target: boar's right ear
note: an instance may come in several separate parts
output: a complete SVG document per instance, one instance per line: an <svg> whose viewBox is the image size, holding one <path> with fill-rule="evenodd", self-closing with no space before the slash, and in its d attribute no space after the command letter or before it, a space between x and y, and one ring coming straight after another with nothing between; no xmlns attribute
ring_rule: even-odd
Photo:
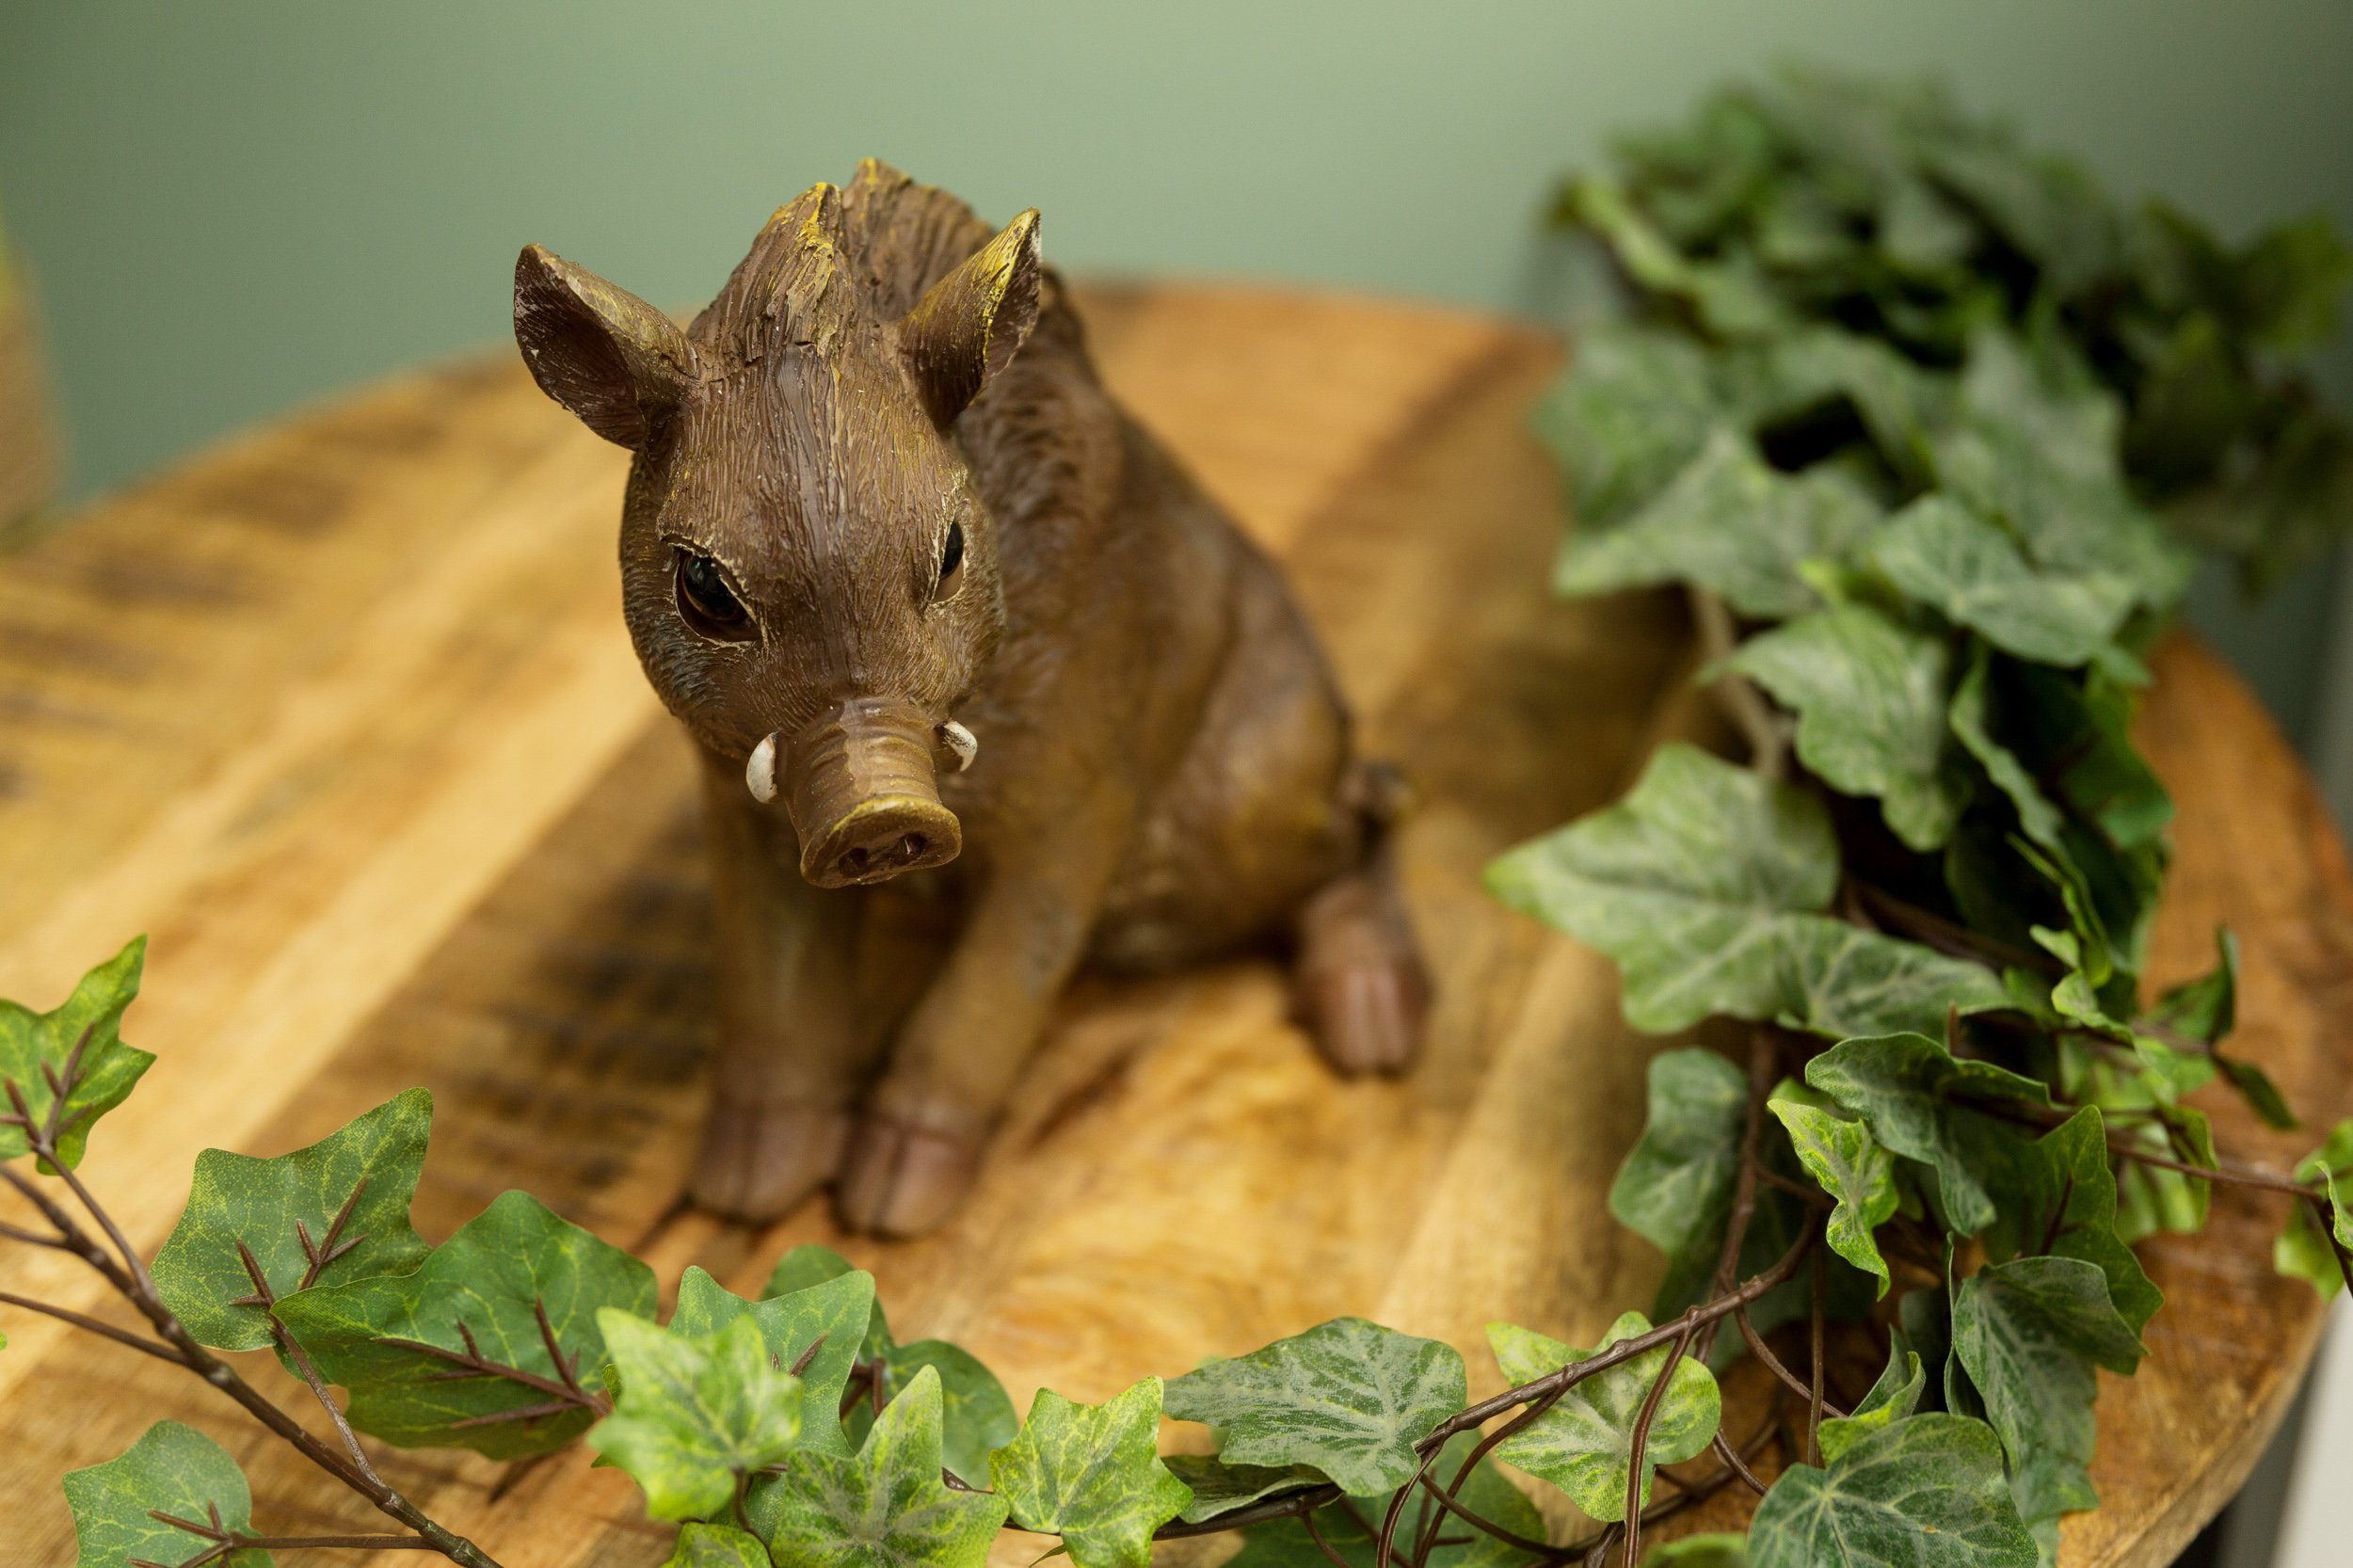
<svg viewBox="0 0 2353 1568"><path fill-rule="evenodd" d="M516 339L537 386L600 435L627 448L640 448L657 421L676 408L696 376L696 354L687 337L666 315L632 295L535 245L521 251L516 268L514 312Z"/></svg>

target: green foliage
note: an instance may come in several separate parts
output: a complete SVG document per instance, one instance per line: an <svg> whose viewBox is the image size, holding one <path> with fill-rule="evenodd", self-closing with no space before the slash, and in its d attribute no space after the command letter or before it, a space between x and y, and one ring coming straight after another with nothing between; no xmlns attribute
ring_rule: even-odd
<svg viewBox="0 0 2353 1568"><path fill-rule="evenodd" d="M734 1527L696 1523L684 1526L665 1568L771 1568L771 1560L766 1546L757 1536Z"/></svg>
<svg viewBox="0 0 2353 1568"><path fill-rule="evenodd" d="M860 1271L844 1272L753 1303L732 1294L700 1268L688 1267L681 1280L670 1329L675 1335L708 1336L746 1319L755 1325L770 1363L797 1372L801 1395L803 1446L845 1455L853 1448L837 1415L872 1322L880 1323L873 1277Z"/></svg>
<svg viewBox="0 0 2353 1568"><path fill-rule="evenodd" d="M1166 1385L1165 1407L1170 1417L1207 1424L1218 1439L1220 1456L1233 1464L1273 1466L1309 1465L1353 1496L1385 1492L1407 1483L1418 1464L1413 1443L1467 1401L1467 1373L1461 1353L1444 1343L1414 1337L1356 1318L1343 1317L1237 1359L1213 1358Z"/></svg>
<svg viewBox="0 0 2353 1568"><path fill-rule="evenodd" d="M1588 1516L1607 1522L1625 1518L1634 1432L1643 1402L1666 1368L1671 1347L1662 1345L1575 1384L1545 1414L1496 1448L1497 1458L1564 1491ZM1721 1421L1721 1396L1715 1380L1703 1365L1688 1359L1677 1362L1654 1416L1644 1452L1641 1496L1646 1504L1656 1465L1689 1459L1708 1448ZM1502 1323L1489 1325L1488 1338L1504 1376L1513 1385L1527 1384L1651 1330L1653 1324L1640 1312L1622 1314L1594 1351L1579 1351L1528 1330Z"/></svg>
<svg viewBox="0 0 2353 1568"><path fill-rule="evenodd" d="M1838 856L1828 815L1818 799L1797 788L1772 783L1685 744L1663 745L1624 800L1498 858L1488 870L1487 884L1496 896L1591 943L1617 961L1624 976L1625 1015L1638 1028L1668 1032L1715 1015L1784 1023L1831 1036L1940 1027L1948 1010L1998 1006L2006 995L1992 970L1852 925L1825 914L1837 889Z"/></svg>
<svg viewBox="0 0 2353 1568"><path fill-rule="evenodd" d="M1927 1389L1926 1369L1920 1355L1910 1348L1899 1334L1892 1336L1888 1365L1865 1397L1848 1416L1828 1417L1820 1425L1818 1439L1824 1462L1834 1464L1849 1448L1868 1436L1913 1415L1920 1407Z"/></svg>
<svg viewBox="0 0 2353 1568"><path fill-rule="evenodd" d="M187 1209L155 1258L152 1270L158 1293L199 1342L220 1350L246 1351L272 1345L276 1335L263 1290L273 1300L319 1284L410 1272L430 1250L410 1225L408 1208L424 1160L432 1109L430 1093L412 1088L312 1145L269 1160L214 1150L200 1153ZM262 1276L258 1286L246 1259Z"/></svg>
<svg viewBox="0 0 2353 1568"><path fill-rule="evenodd" d="M2030 1256L1984 1267L1960 1283L1952 1306L1952 1349L2009 1455L2014 1490L2022 1515L2030 1525L2098 1502L2087 1474L2093 1445L2094 1366L2129 1375L2145 1352L2137 1336L2111 1301L2105 1278L2096 1266L2072 1257Z"/></svg>
<svg viewBox="0 0 2353 1568"><path fill-rule="evenodd" d="M953 1490L942 1481L941 1394L937 1374L926 1368L882 1412L856 1454L845 1457L803 1449L787 1459L777 1484L757 1496L750 1511L755 1528L767 1542L777 1568L982 1568L1009 1508L1003 1496Z"/></svg>
<svg viewBox="0 0 2353 1568"><path fill-rule="evenodd" d="M1187 1523L1199 1523L1273 1495L1319 1485L1324 1481L1321 1472L1307 1465L1274 1467L1228 1464L1215 1455L1167 1455L1162 1462L1169 1470L1192 1494L1176 1516Z"/></svg>
<svg viewBox="0 0 2353 1568"><path fill-rule="evenodd" d="M2280 1272L2307 1280L2325 1298L2331 1297L2344 1286L2343 1258L2353 1246L2353 1218L2349 1218L2343 1183L2353 1187L2353 1118L2339 1123L2317 1149L2297 1163L2293 1174L2298 1184L2321 1183L2326 1196L2327 1224L2304 1202L2292 1205L2284 1230L2275 1244L2275 1263Z"/></svg>
<svg viewBox="0 0 2353 1568"><path fill-rule="evenodd" d="M1997 1209L1987 1185L2002 1168L2017 1135L1995 1112L2006 1099L2027 1105L2047 1105L2050 1097L2045 1085L1987 1063L1953 1058L1941 1045L1916 1033L1849 1039L1811 1060L1805 1081L1860 1116L1874 1139L1892 1152L1928 1167L1934 1175L1934 1191L1949 1228L1972 1236L1993 1224Z"/></svg>
<svg viewBox="0 0 2353 1568"><path fill-rule="evenodd" d="M0 1161L22 1156L33 1146L34 1135L55 1126L57 1161L70 1169L79 1164L93 1123L123 1102L154 1058L123 1043L119 1035L122 1015L139 991L146 939L136 936L115 957L86 973L68 999L56 1009L40 1015L14 1000L0 1001Z"/></svg>
<svg viewBox="0 0 2353 1568"><path fill-rule="evenodd" d="M1329 1568L1332 1562L1317 1534L1352 1568L1374 1568L1377 1543L1364 1522L1377 1524L1387 1515L1393 1493L1348 1499L1317 1511L1313 1535L1303 1522L1291 1518L1254 1527L1245 1532L1243 1549L1227 1562L1226 1568ZM1486 1460L1473 1466L1459 1493L1460 1501L1486 1520L1530 1541L1545 1539L1545 1518L1524 1494ZM1485 1532L1442 1527L1427 1561L1429 1568L1524 1568L1537 1560L1530 1554ZM1459 1436L1443 1448L1433 1465L1433 1474L1450 1481L1468 1461L1473 1446L1468 1436ZM1409 1545L1420 1514L1409 1507L1404 1513L1400 1543Z"/></svg>
<svg viewBox="0 0 2353 1568"><path fill-rule="evenodd" d="M1829 1244L1851 1264L1879 1277L1879 1293L1884 1294L1892 1276L1873 1236L1877 1227L1895 1216L1898 1206L1894 1157L1857 1121L1846 1119L1799 1100L1777 1096L1769 1104L1787 1131L1798 1158L1823 1191L1837 1200L1825 1232Z"/></svg>
<svg viewBox="0 0 2353 1568"><path fill-rule="evenodd" d="M989 1456L989 1473L996 1490L1007 1502L1012 1522L1023 1529L1059 1534L1077 1568L1149 1568L1152 1533L1191 1503L1191 1490L1163 1465L1155 1452L1163 1394L1160 1379L1148 1377L1101 1406L1086 1406L1041 1389L1017 1437Z"/></svg>
<svg viewBox="0 0 2353 1568"><path fill-rule="evenodd" d="M1922 1414L1890 1423L1848 1444L1824 1468L1794 1464L1778 1478L1756 1510L1748 1536L1752 1568L2036 1568L2037 1549L2013 1503L2005 1480L2001 1445L1983 1422L1946 1414Z"/></svg>
<svg viewBox="0 0 2353 1568"><path fill-rule="evenodd" d="M507 1192L435 1250L417 1271L301 1290L279 1303L278 1318L329 1381L349 1389L351 1424L398 1447L463 1447L501 1460L552 1450L581 1434L598 1414L584 1400L566 1398L566 1383L603 1366L607 1351L597 1315L607 1307L650 1318L657 1288L647 1266L520 1192ZM495 1370L466 1378L450 1375L474 1366L520 1370L529 1382Z"/></svg>
<svg viewBox="0 0 2353 1568"><path fill-rule="evenodd" d="M237 1533L250 1533L250 1496L245 1478L230 1455L206 1436L176 1421L154 1424L128 1451L108 1463L67 1473L62 1481L76 1530L78 1568L122 1568L136 1560L176 1565L204 1553L212 1544L162 1519L159 1514ZM259 1549L235 1549L211 1560L230 1568L271 1568L272 1555Z"/></svg>
<svg viewBox="0 0 2353 1568"><path fill-rule="evenodd" d="M802 1427L803 1385L772 1353L759 1322L742 1314L712 1333L660 1327L621 1309L604 1308L598 1315L600 1330L617 1375L615 1411L587 1434L588 1446L639 1481L653 1517L680 1520L707 1518L725 1509L754 1474L783 1460L794 1448Z"/></svg>

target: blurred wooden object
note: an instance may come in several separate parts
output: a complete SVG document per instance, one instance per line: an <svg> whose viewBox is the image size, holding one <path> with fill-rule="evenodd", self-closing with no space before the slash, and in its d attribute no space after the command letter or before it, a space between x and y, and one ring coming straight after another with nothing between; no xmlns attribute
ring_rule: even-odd
<svg viewBox="0 0 2353 1568"><path fill-rule="evenodd" d="M0 235L0 543L4 543L52 497L58 479L57 443L44 369L33 324L30 295L22 267L13 264L4 235Z"/></svg>
<svg viewBox="0 0 2353 1568"><path fill-rule="evenodd" d="M648 1256L667 1281L691 1261L748 1290L791 1243L837 1240L818 1204L757 1232L683 1208L711 1027L708 910L692 760L648 690L621 628L613 552L623 455L573 425L505 356L403 379L222 448L0 563L0 993L45 1006L133 931L153 934L149 985L127 1033L161 1058L136 1096L99 1129L86 1174L145 1247L175 1223L200 1147L281 1152L415 1082L437 1092L440 1116L417 1220L440 1237L511 1185ZM1023 1406L1040 1384L1086 1400L1353 1311L1464 1346L1482 1393L1497 1386L1480 1331L1499 1317L1582 1344L1651 1291L1657 1257L1605 1216L1605 1188L1640 1126L1648 1040L1620 1024L1609 966L1492 904L1477 876L1496 850L1616 794L1685 691L1687 626L1663 597L1562 605L1546 593L1558 488L1522 424L1559 351L1536 332L1467 314L1296 293L1176 288L1090 293L1084 308L1109 382L1287 566L1377 750L1406 761L1423 798L1400 852L1441 991L1427 1061L1407 1084L1336 1083L1288 1023L1274 964L1237 962L1143 985L1084 982L1068 1000L968 1213L923 1242L845 1247L877 1272L901 1336L952 1336L996 1365ZM2156 948L2160 984L2200 968L2223 920L2245 940L2242 1045L2316 1121L2353 1110L2353 882L2317 795L2249 695L2185 637L2162 649L2143 738L2181 801L2177 866ZM2137 1379L2103 1379L2096 1480L2107 1506L2067 1522L2068 1568L2160 1568L2235 1488L2295 1390L2324 1316L2309 1289L2269 1272L2276 1205L2221 1192L2209 1233L2144 1249L2168 1301ZM273 1529L375 1528L362 1508L184 1374L15 1312L0 1364L0 1557L44 1568L72 1558L58 1474L117 1454L157 1417L185 1418L230 1441ZM499 1490L500 1470L460 1455L392 1455L392 1482L517 1568L633 1568L666 1550L627 1479L571 1454ZM0 1288L94 1304L62 1258L0 1251ZM2215 1097L2225 1146L2283 1167L2307 1137L2267 1134ZM303 1391L259 1356L249 1370L299 1409ZM1660 1533L1730 1522L1735 1496ZM1039 1544L1010 1535L998 1560L1026 1564Z"/></svg>

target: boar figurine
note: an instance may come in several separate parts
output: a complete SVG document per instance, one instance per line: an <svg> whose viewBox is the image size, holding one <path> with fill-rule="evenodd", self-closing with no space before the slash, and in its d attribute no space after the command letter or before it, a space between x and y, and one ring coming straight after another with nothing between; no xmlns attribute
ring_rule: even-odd
<svg viewBox="0 0 2353 1568"><path fill-rule="evenodd" d="M712 857L717 1044L711 1113L692 1189L701 1205L750 1222L776 1218L830 1180L842 1223L868 1233L912 1237L947 1220L972 1186L989 1137L1060 994L1082 965L1149 971L1270 938L1290 946L1295 1013L1342 1073L1401 1073L1417 1055L1430 990L1384 840L1401 792L1390 772L1353 756L1349 719L1318 646L1273 566L1099 382L1069 295L1041 261L1035 210L995 232L956 199L869 160L845 189L822 183L773 215L713 303L684 328L639 298L536 246L519 258L514 306L517 341L536 384L598 434L632 451L618 550L627 625L649 680L700 751Z"/></svg>

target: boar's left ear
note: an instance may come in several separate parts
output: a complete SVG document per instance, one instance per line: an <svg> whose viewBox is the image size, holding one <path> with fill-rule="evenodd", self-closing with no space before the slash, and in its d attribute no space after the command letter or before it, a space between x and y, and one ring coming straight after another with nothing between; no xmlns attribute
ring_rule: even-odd
<svg viewBox="0 0 2353 1568"><path fill-rule="evenodd" d="M1037 320L1041 270L1037 210L1023 212L984 248L933 285L898 326L902 354L935 424L945 429L1016 355Z"/></svg>
<svg viewBox="0 0 2353 1568"><path fill-rule="evenodd" d="M522 250L516 268L514 310L516 338L537 386L603 438L633 450L643 444L657 420L675 408L695 377L696 354L686 336L667 316L638 297L535 245Z"/></svg>

